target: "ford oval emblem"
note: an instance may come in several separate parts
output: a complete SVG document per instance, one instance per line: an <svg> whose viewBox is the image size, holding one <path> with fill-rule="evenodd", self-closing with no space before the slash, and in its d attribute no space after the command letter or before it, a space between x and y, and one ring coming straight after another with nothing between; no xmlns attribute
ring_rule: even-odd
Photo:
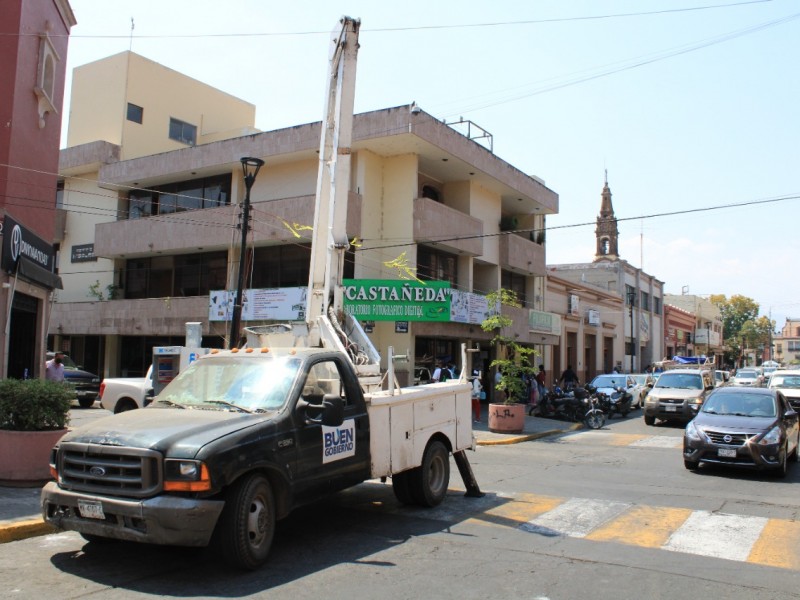
<svg viewBox="0 0 800 600"><path fill-rule="evenodd" d="M106 469L102 467L98 466L93 466L89 469L89 473L93 476L98 477L104 477L106 474Z"/></svg>
<svg viewBox="0 0 800 600"><path fill-rule="evenodd" d="M731 435L726 435L728 434L724 435L723 440L726 443L730 443L732 440L733 439Z"/></svg>

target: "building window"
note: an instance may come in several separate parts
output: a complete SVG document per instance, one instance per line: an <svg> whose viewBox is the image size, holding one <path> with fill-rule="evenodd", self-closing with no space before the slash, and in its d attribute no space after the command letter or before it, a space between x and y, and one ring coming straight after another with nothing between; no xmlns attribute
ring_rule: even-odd
<svg viewBox="0 0 800 600"><path fill-rule="evenodd" d="M38 106L39 128L45 128L45 115L49 113L57 114L55 99L57 67L61 60L50 39L49 34L40 34L39 52L36 81L33 90L38 99Z"/></svg>
<svg viewBox="0 0 800 600"><path fill-rule="evenodd" d="M649 310L650 308L650 298L649 294L643 291L641 293L641 308L644 310Z"/></svg>
<svg viewBox="0 0 800 600"><path fill-rule="evenodd" d="M174 118L170 118L169 129L169 138L174 140L191 146L196 144L196 134L197 126L187 123Z"/></svg>
<svg viewBox="0 0 800 600"><path fill-rule="evenodd" d="M140 124L144 123L143 122L143 108L131 103L127 103L127 120Z"/></svg>
<svg viewBox="0 0 800 600"><path fill-rule="evenodd" d="M251 285L253 289L308 286L309 280L309 273L311 250L309 244L291 244L278 246L263 246L255 248L253 259L252 280ZM344 263L343 278L349 279L354 277L354 254L352 250L348 250L345 255Z"/></svg>
<svg viewBox="0 0 800 600"><path fill-rule="evenodd" d="M134 219L156 215L161 215L192 210L211 208L228 205L230 200L231 174L186 181L159 186L146 190L132 190L128 196L128 219Z"/></svg>
<svg viewBox="0 0 800 600"><path fill-rule="evenodd" d="M653 310L654 314L660 315L661 313L661 298L657 297L653 297Z"/></svg>
<svg viewBox="0 0 800 600"><path fill-rule="evenodd" d="M626 291L625 302L627 306L636 306L636 292L635 288L629 285L625 285Z"/></svg>
<svg viewBox="0 0 800 600"><path fill-rule="evenodd" d="M446 281L450 282L453 286L457 285L457 256L424 246L418 246L417 255L417 276L423 280L431 280Z"/></svg>
<svg viewBox="0 0 800 600"><path fill-rule="evenodd" d="M125 270L125 299L204 296L212 290L225 289L227 273L227 251L219 251L189 255L161 256L126 260Z"/></svg>
<svg viewBox="0 0 800 600"><path fill-rule="evenodd" d="M502 269L501 274L501 286L503 289L510 290L514 292L519 302L524 306L526 305L526 276Z"/></svg>
<svg viewBox="0 0 800 600"><path fill-rule="evenodd" d="M781 353L783 352L782 348L782 344L778 343L777 345L776 343L776 351L777 353Z"/></svg>

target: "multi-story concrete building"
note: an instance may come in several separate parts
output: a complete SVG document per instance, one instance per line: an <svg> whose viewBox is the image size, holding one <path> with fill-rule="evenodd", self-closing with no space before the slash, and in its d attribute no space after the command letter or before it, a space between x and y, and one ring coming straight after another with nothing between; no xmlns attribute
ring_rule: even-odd
<svg viewBox="0 0 800 600"><path fill-rule="evenodd" d="M223 312L209 307L225 297L218 292L234 289L239 256L239 216L245 192L239 159L254 156L266 161L251 191L252 219L247 242L248 290L285 289L278 308L297 311L292 299L308 283L309 249L319 157L320 122L255 134L251 106L128 52L82 67L73 84L72 111L90 111L81 100L99 82L119 88L105 92L113 105L99 121L84 115L70 121L69 147L62 151L63 205L68 215L59 268L65 287L54 310L50 333L87 353L82 362L108 375L141 373L149 362L151 347L182 342L187 322L201 322L205 346L222 346L229 334ZM343 274L354 290L433 281L465 295L447 311L442 306L410 316L382 320L389 311L368 306L360 314L377 348L410 349L411 362L397 367L402 380L417 361L457 360L459 343L481 344L478 360L489 361L488 334L481 330L479 314L466 305L500 286L516 290L525 307L510 310L521 343L551 344L556 337L530 326L532 310L544 310L545 241L534 233L545 229L545 215L558 211L558 196L541 181L518 170L481 145L416 107L401 106L355 116L346 232L353 242ZM262 316L245 316L244 326L268 322L268 310L255 299L252 308ZM124 69L126 74L111 81L108 74ZM76 219L89 221L86 226L71 227ZM160 77L158 87L149 82L154 73Z"/></svg>
<svg viewBox="0 0 800 600"><path fill-rule="evenodd" d="M0 377L39 377L43 372L51 295L62 283L54 273L56 258L52 243L55 225L55 203L63 95L69 34L76 21L68 0L4 0L0 22L0 186L0 212L3 236L0 305Z"/></svg>
<svg viewBox="0 0 800 600"><path fill-rule="evenodd" d="M694 354L707 356L715 359L717 365L722 365L724 348L723 343L723 324L720 309L707 298L701 296L689 294L665 294L664 301L669 304L694 315L695 319L694 331L692 337L694 344Z"/></svg>
<svg viewBox="0 0 800 600"><path fill-rule="evenodd" d="M652 363L661 360L664 352L663 335L663 282L620 258L618 247L618 229L612 203L612 195L606 180L601 196L601 207L595 232L596 240L596 254L593 263L547 265L548 274L581 285L592 285L619 297L618 314L605 320L610 323L622 322L619 337L620 341L624 338L623 354L617 354L620 350L619 345L609 344L614 349L613 364L621 363L622 368L629 372L641 371ZM583 352L585 347L577 340L573 355L568 354L569 344L561 349L561 356L556 359L561 364L571 363L574 369L586 370ZM577 332L573 328L568 334Z"/></svg>

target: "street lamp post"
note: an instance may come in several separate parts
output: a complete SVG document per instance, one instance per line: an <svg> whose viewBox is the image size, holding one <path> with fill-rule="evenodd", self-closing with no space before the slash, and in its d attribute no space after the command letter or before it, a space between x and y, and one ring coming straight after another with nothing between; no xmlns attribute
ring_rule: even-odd
<svg viewBox="0 0 800 600"><path fill-rule="evenodd" d="M246 191L243 206L241 226L241 243L238 273L238 282L232 316L230 334L228 342L228 349L238 345L242 308L242 298L244 283L247 236L249 224L250 192L260 168L265 163L261 159L250 157L242 157L241 161Z"/></svg>
<svg viewBox="0 0 800 600"><path fill-rule="evenodd" d="M636 372L635 366L636 344L636 339L634 333L634 319L633 308L636 297L635 289L628 292L628 299L630 319L631 339L631 373Z"/></svg>

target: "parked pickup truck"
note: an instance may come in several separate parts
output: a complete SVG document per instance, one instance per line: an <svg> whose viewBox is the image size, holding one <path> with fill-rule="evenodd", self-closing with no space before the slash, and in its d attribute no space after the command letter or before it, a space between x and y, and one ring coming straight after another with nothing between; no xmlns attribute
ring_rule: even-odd
<svg viewBox="0 0 800 600"><path fill-rule="evenodd" d="M99 395L102 407L116 414L121 412L144 407L151 401L153 393L152 370L152 365L144 378L105 378L100 385Z"/></svg>
<svg viewBox="0 0 800 600"><path fill-rule="evenodd" d="M41 500L44 520L59 529L77 531L90 542L106 538L168 545L213 546L224 560L240 568L256 569L266 561L277 521L298 506L369 479L391 477L395 495L402 503L437 506L446 496L450 474L449 453L453 453L466 484L468 465L463 450L474 447L469 384L454 381L364 394L351 361L344 353L321 348L254 349L211 352L183 371L145 408L99 419L67 433L51 452L51 469L55 478L42 489Z"/></svg>

